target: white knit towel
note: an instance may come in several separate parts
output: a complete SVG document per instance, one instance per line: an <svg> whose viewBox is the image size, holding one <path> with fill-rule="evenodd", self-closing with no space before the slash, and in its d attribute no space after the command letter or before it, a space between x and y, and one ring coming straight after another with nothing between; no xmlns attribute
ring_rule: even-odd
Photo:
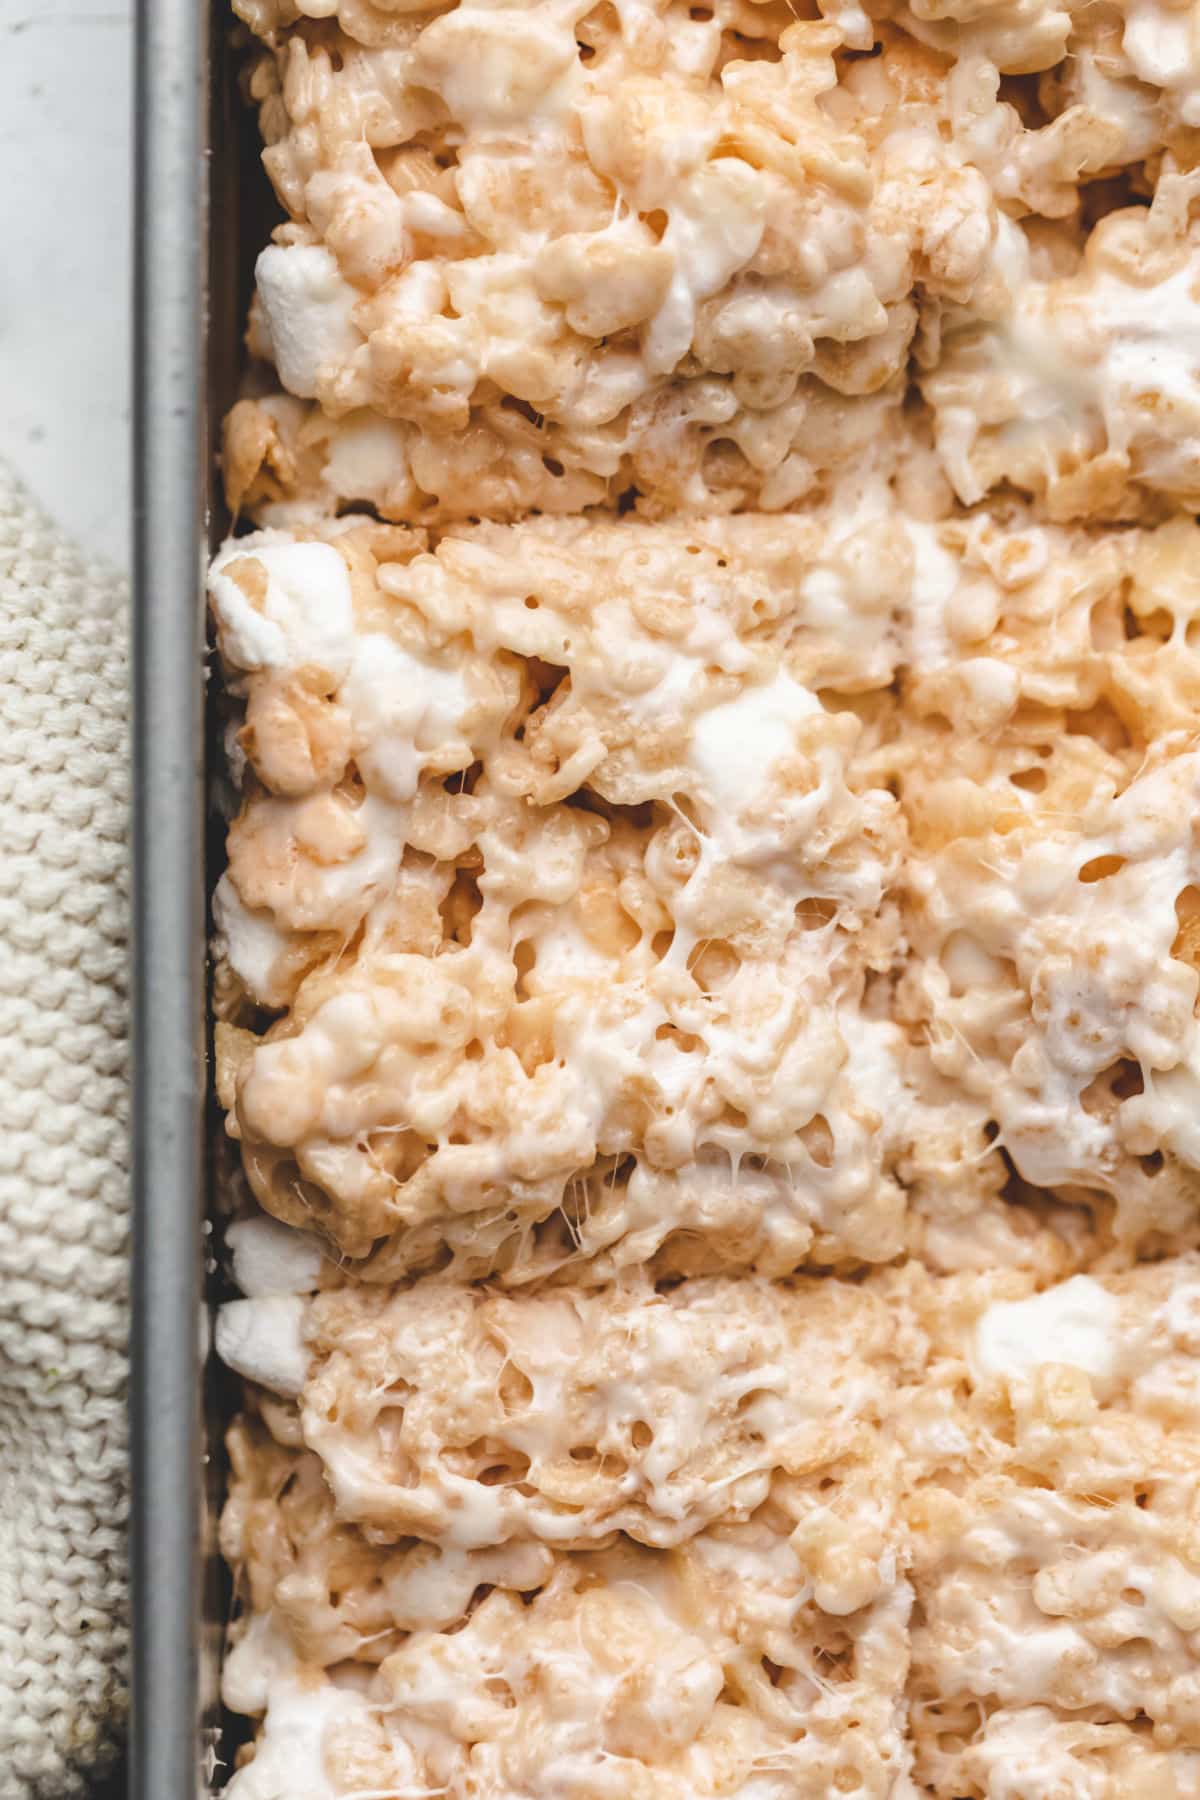
<svg viewBox="0 0 1200 1800"><path fill-rule="evenodd" d="M124 582L89 565L52 527L9 474L0 468L0 1800L68 1800L114 1760L126 1708L126 1573L127 1101L128 713L127 597Z"/></svg>

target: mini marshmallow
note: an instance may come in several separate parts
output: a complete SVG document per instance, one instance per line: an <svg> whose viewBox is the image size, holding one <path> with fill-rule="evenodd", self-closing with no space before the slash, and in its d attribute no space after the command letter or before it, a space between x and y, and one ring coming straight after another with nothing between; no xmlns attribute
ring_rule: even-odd
<svg viewBox="0 0 1200 1800"><path fill-rule="evenodd" d="M273 1294L229 1302L218 1310L214 1340L218 1356L229 1368L283 1398L295 1398L302 1390L310 1361L303 1334L307 1301L300 1296Z"/></svg>

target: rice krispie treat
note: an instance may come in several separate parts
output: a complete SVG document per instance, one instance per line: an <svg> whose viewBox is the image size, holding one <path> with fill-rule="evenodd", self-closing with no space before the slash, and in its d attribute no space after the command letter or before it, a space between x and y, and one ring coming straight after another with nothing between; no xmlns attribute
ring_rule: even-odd
<svg viewBox="0 0 1200 1800"><path fill-rule="evenodd" d="M941 57L885 26L886 55L868 66L838 64L839 28L778 5L723 0L714 12L669 0L630 11L538 4L395 14L381 43L315 23L278 33L254 73L269 172L289 219L259 259L250 347L275 366L285 394L316 409L247 399L230 418L225 466L232 503L272 518L271 501L369 502L391 519L570 511L634 496L651 513L787 507L894 424L920 297L995 312L1008 302L1017 232L951 131L964 102Z"/></svg>
<svg viewBox="0 0 1200 1800"><path fill-rule="evenodd" d="M1130 79L1165 96L1182 126L1200 125L1200 27L1190 0L1110 0L1103 8L1084 0L945 0L936 7L902 0L868 0L865 7L829 0L819 10L838 29L842 42L856 50L870 50L879 21L899 22L914 39L960 62L987 62L1006 75L1041 74L1058 68L1084 41L1103 45L1107 83ZM260 37L272 42L297 24L335 19L342 33L363 46L382 48L406 44L408 12L383 0L237 0L237 12ZM747 27L739 20L734 28L743 33ZM797 8L800 17L813 9Z"/></svg>
<svg viewBox="0 0 1200 1800"><path fill-rule="evenodd" d="M249 21L270 42L254 74L271 176L289 219L260 259L250 347L276 367L284 392L242 400L228 419L225 463L231 503L267 521L367 502L393 520L572 512L619 500L651 513L789 507L895 431L912 349L955 487L970 502L1004 479L1028 489L1057 517L1132 518L1196 497L1186 321L1190 282L1186 222L1200 101L1189 6L992 6L964 9L826 7L824 20L742 0L698 18L673 0L628 16L604 6L561 16L544 6L397 14L341 8L327 24L289 8L247 7ZM1089 222L1092 188L1139 204L1124 226ZM1143 202L1159 185L1148 228Z"/></svg>
<svg viewBox="0 0 1200 1800"><path fill-rule="evenodd" d="M1167 1113L1190 1052L1189 876L1165 873L1187 835L1189 736L1200 680L1191 634L1197 530L1185 521L1115 536L1038 525L1019 507L921 520L901 506L899 489L868 479L812 512L683 526L543 521L450 534L431 555L412 533L346 520L319 539L238 539L213 576L220 641L248 704L239 742L252 770L217 900L221 981L231 1022L251 1003L278 1016L222 1032L222 1089L258 1198L283 1219L321 1228L379 1279L452 1256L457 1273L507 1269L520 1280L586 1259L598 1277L651 1258L682 1273L746 1262L777 1275L811 1260L886 1259L907 1245L940 1268L1036 1259L1045 1276L1089 1251L1030 1210L999 1207L1007 1153L1024 1181L1054 1192L1108 1242L1192 1241L1196 1164ZM1125 1029L1063 1047L1047 1015L1051 979L1069 982L1080 931L1113 946L1096 991L1118 1021L1126 1004L1175 1038L1161 1054ZM1137 879L1153 894L1139 932L1125 930L1135 869L1109 870L1111 831L1146 808L1164 808L1163 843L1138 840ZM1044 878L1054 856L1064 871L1055 899ZM789 773L789 741L812 773ZM1165 904L1162 942L1146 927Z"/></svg>
<svg viewBox="0 0 1200 1800"><path fill-rule="evenodd" d="M226 1660L224 1698L237 1711L265 1715L254 1753L228 1789L237 1800L273 1800L279 1793L476 1795L481 1800L557 1800L565 1793L605 1800L694 1800L739 1793L761 1800L816 1800L846 1792L882 1800L901 1791L909 1756L902 1726L909 1590L898 1580L877 1600L844 1617L820 1611L783 1526L768 1520L704 1534L676 1551L653 1551L624 1541L598 1553L555 1553L549 1578L521 1594L483 1586L453 1625L416 1625L374 1671L345 1662L330 1671L299 1661L269 1615L259 1617Z"/></svg>
<svg viewBox="0 0 1200 1800"><path fill-rule="evenodd" d="M938 1066L977 1093L987 1092L996 1138L1024 1180L1085 1208L1102 1238L1123 1255L1194 1243L1200 1190L1192 1127L1194 955L1188 940L1192 885L1186 871L1172 888L1172 867L1187 856L1173 811L1195 805L1195 758L1186 758L1138 784L1091 836L1053 846L1060 859L1010 845L1001 855L1001 878L988 869L985 844L961 844L940 857L930 879L946 881L956 898L954 922L935 901L921 917L920 941L931 949L910 980L916 1006L931 1022L931 1053ZM1042 919L1025 921L1025 908L1008 909L1000 896L1008 877L1019 879L1027 894L1045 893ZM1126 906L1155 892L1161 878L1169 891L1157 897L1143 936L1129 929ZM1129 876L1093 897L1086 889L1129 866Z"/></svg>
<svg viewBox="0 0 1200 1800"><path fill-rule="evenodd" d="M611 1542L617 1531L655 1547L674 1547L713 1523L746 1520L772 1495L799 1517L836 1478L845 1497L857 1488L858 1518L848 1522L841 1579L830 1566L813 1572L824 1603L878 1583L880 1560L891 1554L884 1491L894 1478L873 1441L902 1380L922 1363L924 1345L901 1287L861 1288L831 1280L779 1284L725 1277L688 1281L659 1294L644 1278L617 1289L561 1288L518 1296L424 1282L394 1291L354 1284L310 1298L261 1297L231 1302L219 1315L217 1341L226 1362L295 1396L301 1441L320 1457L340 1519L364 1526L375 1541L415 1537L471 1551L526 1538L573 1550Z"/></svg>
<svg viewBox="0 0 1200 1800"><path fill-rule="evenodd" d="M595 1279L634 1263L694 1273L732 1263L782 1275L807 1260L885 1261L912 1242L942 1267L976 1262L968 1223L989 1208L988 1255L1053 1271L1074 1253L1034 1213L1003 1208L1004 1165L987 1151L988 1098L951 1091L920 1041L892 1018L901 944L894 898L905 834L894 796L894 679L912 640L976 633L987 556L968 558L947 527L901 512L887 484L866 482L829 511L681 526L537 521L450 534L432 555L408 532L347 520L314 539L267 535L233 542L214 568L218 641L247 711L237 739L249 773L218 898L219 1084L256 1196L278 1218L321 1230L377 1280L451 1259L454 1272L527 1279L586 1261Z"/></svg>
<svg viewBox="0 0 1200 1800"><path fill-rule="evenodd" d="M919 1609L913 1633L912 1728L920 1790L950 1800L1059 1793L1117 1800L1132 1794L1193 1794L1200 1779L1200 1718L1194 1637L1200 1624L1195 1471L1200 1450L1200 1264L1190 1257L1099 1279L1082 1276L1035 1295L1015 1276L949 1282L933 1292L934 1359L920 1395L904 1413L913 1464L924 1458L927 1478L909 1505L913 1577Z"/></svg>
<svg viewBox="0 0 1200 1800"><path fill-rule="evenodd" d="M975 595L991 629L975 657L930 640L925 666L910 675L900 792L909 835L905 872L908 965L898 1005L955 1091L976 1094L988 1107L995 1139L1025 1181L1083 1206L1120 1254L1194 1244L1200 1192L1200 1151L1193 1130L1198 970L1195 918L1200 875L1192 823L1200 774L1194 735L1200 668L1191 620L1200 596L1194 577L1199 534L1191 521L1109 537L1023 528L1002 534L983 516L941 530L981 572Z"/></svg>
<svg viewBox="0 0 1200 1800"><path fill-rule="evenodd" d="M793 396L769 417L742 419L731 396L717 382L677 382L628 421L619 421L610 444L593 434L595 470L571 456L559 430L542 416L499 404L460 433L434 433L360 409L340 417L281 391L239 400L225 420L223 465L229 508L265 525L302 526L366 504L384 519L443 523L475 518L513 521L530 513L575 516L599 506L668 518L679 512L711 517L752 505L782 508L879 452L899 425L902 394L896 386L848 401L813 378L800 378Z"/></svg>
<svg viewBox="0 0 1200 1800"><path fill-rule="evenodd" d="M266 1715L256 1753L232 1791L262 1797L297 1779L293 1733L307 1715L306 1755L336 1791L403 1783L483 1795L584 1793L643 1796L893 1794L907 1764L903 1735L909 1593L899 1532L902 1467L890 1427L900 1389L922 1369L926 1348L903 1277L874 1289L823 1280L782 1287L746 1280L510 1297L425 1283L389 1296L353 1286L303 1302L302 1355L287 1378L279 1318L260 1299L235 1302L222 1314L217 1339L240 1367L296 1394L297 1406L259 1394L264 1425L244 1419L230 1435L234 1474L221 1540L248 1605L225 1669L225 1699L235 1710Z"/></svg>

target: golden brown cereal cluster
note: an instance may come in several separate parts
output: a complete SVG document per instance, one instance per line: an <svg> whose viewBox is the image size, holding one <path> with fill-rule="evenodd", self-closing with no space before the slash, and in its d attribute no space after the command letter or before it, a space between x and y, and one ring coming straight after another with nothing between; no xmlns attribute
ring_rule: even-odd
<svg viewBox="0 0 1200 1800"><path fill-rule="evenodd" d="M259 1721L229 1792L254 1800L1200 1800L1200 525L1200 12L1168 0L618 0L410 6L397 0L234 0L254 44L247 73L284 219L257 261L247 388L226 422L224 470L235 526L208 577L230 771L228 861L213 898L216 1083L229 1135L232 1298L217 1316L217 1351L247 1382L221 1535L241 1602L224 1671L227 1704Z"/></svg>

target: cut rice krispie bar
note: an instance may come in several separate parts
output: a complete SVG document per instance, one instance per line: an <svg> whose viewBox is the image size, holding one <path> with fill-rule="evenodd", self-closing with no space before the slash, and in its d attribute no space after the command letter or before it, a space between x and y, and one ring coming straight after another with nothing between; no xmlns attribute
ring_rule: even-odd
<svg viewBox="0 0 1200 1800"><path fill-rule="evenodd" d="M1163 758L1114 796L1111 786L1082 800L1080 815L1039 831L1035 809L1005 830L972 829L913 864L915 942L924 955L909 979L915 1010L930 1023L932 1055L943 1072L987 1100L1002 1143L1025 1178L1041 1187L1078 1188L1080 1200L1108 1197L1116 1240L1152 1248L1195 1223L1200 1149L1195 1130L1197 1071L1195 904L1200 870L1192 826L1200 789L1200 760L1192 750Z"/></svg>
<svg viewBox="0 0 1200 1800"><path fill-rule="evenodd" d="M827 7L825 20L774 4L556 10L543 5L395 13L350 7L321 22L292 8L247 5L247 18L270 42L255 73L269 171L289 220L260 258L250 346L276 367L284 392L243 400L228 419L225 469L232 504L268 521L360 503L398 521L576 511L621 500L651 513L785 507L820 488L897 424L912 347L949 472L968 502L1007 480L1038 496L1053 517L1142 518L1197 499L1195 374L1186 326L1193 274L1187 225L1200 103L1192 8L1160 5L928 7ZM1139 205L1090 229L1093 183L1102 215L1123 198ZM1012 75L1038 79L1018 100Z"/></svg>
<svg viewBox="0 0 1200 1800"><path fill-rule="evenodd" d="M275 1800L280 1793L400 1798L436 1794L506 1800L714 1800L734 1793L760 1800L819 1800L843 1792L883 1800L903 1793L908 1752L903 1730L908 1588L899 1580L879 1599L846 1618L821 1613L785 1531L766 1523L703 1534L675 1551L653 1551L624 1541L598 1553L554 1553L545 1583L518 1593L482 1584L474 1605L450 1626L416 1623L377 1668L340 1664L330 1671L298 1661L266 1614L229 1654L224 1696L236 1710L265 1715L253 1757L229 1785L230 1800Z"/></svg>
<svg viewBox="0 0 1200 1800"><path fill-rule="evenodd" d="M920 1396L905 1413L912 1456L933 1471L909 1504L910 1550L917 1605L912 1640L912 1726L918 1785L939 1800L1008 1800L1009 1796L1086 1796L1091 1800L1200 1792L1200 1685L1195 1648L1200 1619L1196 1469L1200 1454L1200 1263L1190 1257L1100 1279L1077 1277L1040 1295L1023 1294L1020 1276L950 1282L935 1293L934 1356Z"/></svg>
<svg viewBox="0 0 1200 1800"><path fill-rule="evenodd" d="M871 1590L889 1553L884 1459L871 1442L906 1372L920 1368L924 1347L901 1285L880 1277L874 1289L812 1278L789 1285L725 1277L688 1281L659 1293L642 1277L615 1289L561 1288L516 1296L425 1281L389 1292L358 1283L312 1297L261 1296L231 1303L220 1314L217 1344L227 1362L295 1397L300 1441L320 1458L340 1519L363 1526L376 1541L416 1537L472 1551L525 1538L575 1550L610 1542L618 1531L652 1547L673 1548L709 1525L748 1520L772 1496L799 1520L833 1467L850 1511L840 1578L833 1557L812 1571L822 1606L853 1611L858 1589Z"/></svg>
<svg viewBox="0 0 1200 1800"><path fill-rule="evenodd" d="M593 438L595 470L575 461L556 427L513 407L496 406L474 415L467 431L438 435L361 409L339 417L283 392L242 399L225 421L223 465L230 509L267 525L291 527L368 505L384 519L442 524L467 519L515 520L532 513L574 516L601 505L663 518L684 512L710 517L752 505L782 507L858 464L899 428L901 396L896 388L848 401L813 379L801 378L792 397L769 418L742 419L731 396L715 381L680 382L617 426L610 444Z"/></svg>
<svg viewBox="0 0 1200 1800"><path fill-rule="evenodd" d="M316 408L247 399L230 419L225 466L232 503L272 518L271 501L368 502L394 520L569 511L635 494L650 512L786 507L852 460L895 421L920 299L1002 310L1020 237L960 140L969 123L992 157L994 144L965 85L948 83L945 60L885 26L886 56L873 62L835 62L839 29L785 5L721 0L714 11L667 0L633 10L543 3L503 8L475 4L394 16L385 44L363 44L330 24L282 31L255 71L269 173L290 219L259 259L250 347L275 366L285 394Z"/></svg>
<svg viewBox="0 0 1200 1800"><path fill-rule="evenodd" d="M338 1793L401 1784L483 1795L640 1795L652 1800L739 1793L760 1797L898 1794L905 1765L903 1693L910 1597L898 1544L900 1462L882 1426L925 1353L902 1276L874 1291L833 1281L686 1283L657 1297L646 1287L517 1298L421 1285L388 1298L357 1286L304 1303L307 1359L295 1371L299 1408L263 1399L273 1434L246 1420L231 1435L235 1474L221 1539L252 1606L225 1669L226 1701L265 1720L256 1755L232 1791L265 1798L298 1778L294 1732L308 1716L304 1755ZM219 1334L242 1367L283 1385L279 1353L262 1355L278 1324L257 1300L226 1311Z"/></svg>
<svg viewBox="0 0 1200 1800"><path fill-rule="evenodd" d="M997 1201L1006 1175L985 1137L988 1098L951 1093L920 1042L889 1018L901 952L895 886L905 836L887 781L897 763L892 685L914 633L942 645L978 633L980 596L1005 556L1002 542L957 552L953 530L903 513L888 485L870 478L828 511L682 525L537 521L450 534L429 554L412 534L348 519L307 541L281 536L235 540L218 561L212 582L220 645L248 709L238 741L252 771L217 900L219 983L231 1022L248 1001L279 1016L221 1031L219 1083L255 1194L279 1218L320 1229L378 1280L451 1258L455 1272L527 1279L587 1260L596 1278L635 1262L692 1273L732 1263L783 1274L804 1261L885 1261L914 1241L942 1265L977 1260L968 1223L991 1205L986 1254L1054 1270L1071 1253L1030 1209L1016 1215Z"/></svg>
<svg viewBox="0 0 1200 1800"><path fill-rule="evenodd" d="M1193 736L1200 685L1196 572L1200 535L1191 520L1113 535L998 529L982 515L942 530L967 563L990 562L1003 578L1004 595L989 581L978 595L989 628L974 657L931 644L907 679L900 795L908 830L905 923L911 953L898 1010L927 1040L934 1063L953 1088L984 1100L1001 1146L1026 1181L1087 1206L1113 1248L1157 1252L1194 1243L1200 1188L1200 1141L1196 1137L1199 858L1193 825L1200 772Z"/></svg>

